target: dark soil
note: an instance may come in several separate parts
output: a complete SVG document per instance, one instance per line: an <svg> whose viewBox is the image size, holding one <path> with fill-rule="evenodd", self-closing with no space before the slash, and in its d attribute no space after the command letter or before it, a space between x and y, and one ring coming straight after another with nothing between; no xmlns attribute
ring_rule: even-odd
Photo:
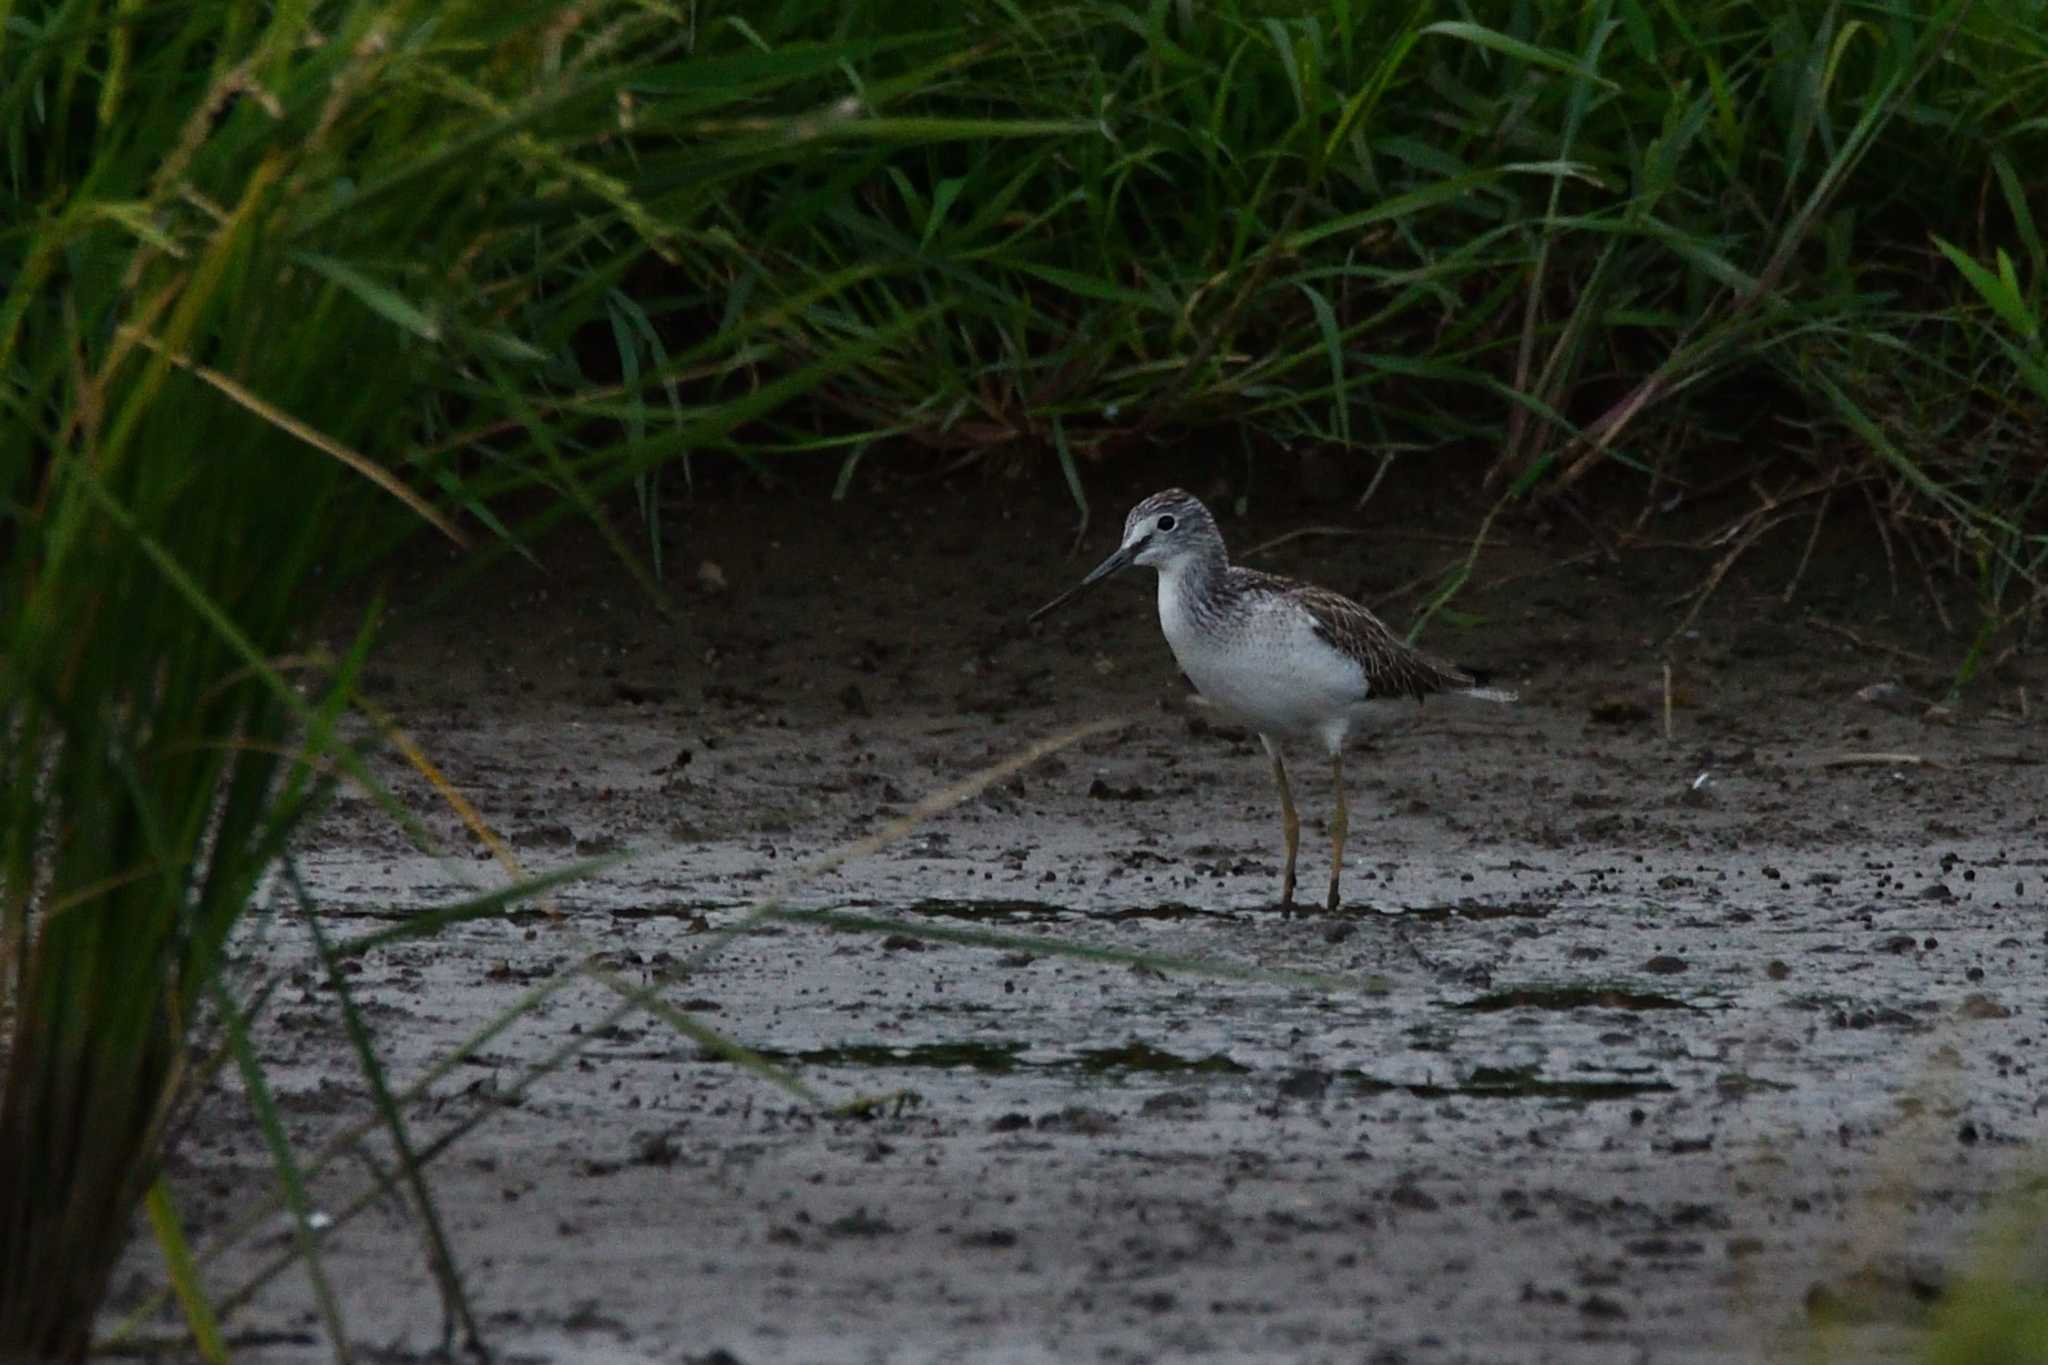
<svg viewBox="0 0 2048 1365"><path fill-rule="evenodd" d="M670 979L668 1003L798 1076L819 1098L806 1103L645 1011L606 1024L620 997L591 980L556 992L404 1108L416 1146L481 1115L429 1172L481 1336L501 1361L1703 1361L1888 1359L1906 1351L2000 1200L2037 1162L2048 1004L2048 667L2022 656L1927 716L1963 646L1854 523L1828 535L1787 604L1805 532L1740 563L1687 633L1664 642L1718 552L1633 551L1610 563L1572 526L1507 525L1428 644L1521 690L1516 707L1419 706L1353 754L1345 912L1278 914L1279 816L1257 740L1189 702L1154 621L1149 573L1110 583L1038 627L1021 621L1112 547L1127 490L1109 490L1078 554L1058 491L971 480L855 498L725 491L670 509L667 576L681 619L665 623L602 549L575 535L548 549L545 577L511 561L449 598L436 555L401 581L371 688L531 873L617 850L632 856L521 911L360 955L348 981L400 1086L551 975L596 952L621 983ZM511 874L428 785L388 753L379 769L445 851L422 854L373 800L349 794L302 840L297 863L332 935L343 939L505 883ZM1224 529L1240 552L1304 526L1367 532L1297 537L1248 562L1353 593L1405 626L1435 573L1462 557L1473 510L1266 498ZM245 975L282 981L260 1034L271 1083L303 1153L375 1111L337 1010L282 882L246 932ZM363 1360L422 1360L443 1338L443 1310L414 1216L388 1193L327 1236L323 1261ZM229 1081L174 1161L174 1191L202 1248L272 1186L263 1145ZM1128 718L810 881L792 871L1067 725ZM230 1319L245 1361L331 1359L303 1268L289 1268ZM1341 978L1334 990L927 939L954 928ZM1327 867L1328 776L1302 755L1303 895L1317 896ZM720 941L760 897L886 919L878 932L775 923ZM313 1180L319 1207L337 1215L392 1162L382 1137ZM208 1265L221 1296L287 1249L276 1216ZM145 1231L122 1281L131 1307L163 1282ZM525 1068L568 1043L582 1051L506 1105Z"/></svg>

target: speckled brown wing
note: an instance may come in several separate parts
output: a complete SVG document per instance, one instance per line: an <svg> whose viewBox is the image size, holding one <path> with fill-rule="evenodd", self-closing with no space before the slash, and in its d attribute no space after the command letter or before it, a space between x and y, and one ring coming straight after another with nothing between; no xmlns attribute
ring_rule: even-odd
<svg viewBox="0 0 2048 1365"><path fill-rule="evenodd" d="M1317 635L1360 663L1365 672L1371 698L1413 697L1419 703L1431 694L1472 689L1476 679L1461 670L1421 652L1401 640L1370 610L1334 592L1309 585L1294 585L1290 595L1313 617Z"/></svg>

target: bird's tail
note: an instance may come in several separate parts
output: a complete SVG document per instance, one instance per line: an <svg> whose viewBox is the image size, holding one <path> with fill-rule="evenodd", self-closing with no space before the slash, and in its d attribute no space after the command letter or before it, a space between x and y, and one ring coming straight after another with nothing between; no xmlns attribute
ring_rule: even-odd
<svg viewBox="0 0 2048 1365"><path fill-rule="evenodd" d="M1472 686L1460 694L1476 700L1498 703L1512 703L1518 701L1518 693L1513 690L1491 686L1492 674L1491 670L1460 665L1458 669L1472 680Z"/></svg>

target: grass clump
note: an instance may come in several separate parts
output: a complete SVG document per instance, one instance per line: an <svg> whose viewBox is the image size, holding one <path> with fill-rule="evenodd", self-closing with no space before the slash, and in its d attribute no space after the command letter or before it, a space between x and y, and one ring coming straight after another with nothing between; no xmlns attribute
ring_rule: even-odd
<svg viewBox="0 0 2048 1365"><path fill-rule="evenodd" d="M913 143L854 138L739 181L721 207L731 246L699 261L701 290L770 348L721 380L738 386L831 346L868 345L860 361L726 447L755 459L771 450L858 453L883 435L962 455L1016 447L1053 452L1068 468L1163 438L1226 430L1249 454L1333 446L1399 474L1430 478L1429 452L1490 447L1495 490L1566 489L1610 464L1650 473L1670 496L1761 479L1774 515L1868 495L1886 523L1934 530L1978 567L1988 604L2039 599L2043 525L2039 449L2018 438L2035 407L2012 360L1981 335L1974 297L1935 245L2035 263L2024 308L2039 304L2041 191L2020 170L2048 154L2041 90L2048 30L2035 0L1900 6L1878 3L1655 5L1634 0L1470 6L1254 3L1090 3L975 6L957 26L929 7L854 3L811 22L817 40L871 39L873 51L821 76L809 99L881 100L910 117L1077 117L1088 131L1053 141ZM839 283L828 307L803 301Z"/></svg>
<svg viewBox="0 0 2048 1365"><path fill-rule="evenodd" d="M692 65L693 32L662 7L360 3L290 7L85 2L14 7L0 30L0 490L0 708L9 742L0 752L0 1358L72 1360L85 1352L96 1306L143 1196L170 1264L188 1266L174 1210L155 1183L159 1154L195 1095L195 1028L216 1023L263 1123L338 1354L347 1349L318 1268L298 1174L222 966L232 930L299 824L337 776L368 779L336 734L356 656L318 669L291 653L327 590L371 548L424 521L462 540L461 517L492 525L492 471L511 458L574 506L776 403L845 361L836 351L803 356L753 392L690 413L590 464L569 438L581 336L623 308L625 271L644 260L683 262L711 236L720 183L801 151L815 131L760 104L856 52L817 44L798 54ZM651 393L750 342L753 318L636 376ZM659 116L634 114L633 82L671 90Z"/></svg>

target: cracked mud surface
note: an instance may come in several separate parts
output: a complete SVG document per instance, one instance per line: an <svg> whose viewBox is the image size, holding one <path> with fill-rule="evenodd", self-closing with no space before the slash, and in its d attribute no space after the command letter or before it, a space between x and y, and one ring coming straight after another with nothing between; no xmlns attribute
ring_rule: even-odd
<svg viewBox="0 0 2048 1365"><path fill-rule="evenodd" d="M417 1144L488 1110L429 1170L483 1340L502 1361L1750 1361L1799 1357L1828 1317L1827 1360L1899 1358L2004 1195L2037 1172L2048 1037L2048 668L2022 657L1971 688L1945 722L1856 699L1911 657L1961 654L1855 540L1824 548L1787 607L1788 562L1743 563L1670 651L1677 706L1663 735L1662 640L1707 561L1643 551L1612 565L1511 530L1428 645L1495 668L1522 703L1405 710L1349 762L1353 815L1343 914L1277 915L1279 816L1256 739L1187 703L1138 574L1103 586L1038 628L1020 622L1111 545L1124 501L1098 489L1096 526L1070 558L1071 513L1052 496L981 483L832 505L814 496L715 495L671 512L670 566L683 623L664 625L600 549L564 541L544 579L513 566L438 604L429 562L401 585L371 688L533 873L622 849L633 857L555 891L559 920L530 907L353 958L350 983L395 1084L404 1084L549 975L593 952L635 986L672 974L665 1000L796 1074L821 1100L808 1105L642 1011L607 1025L619 997L587 980L555 993L404 1110ZM299 866L332 934L345 938L504 883L508 874L424 783L387 755L379 769L445 851L421 854L372 801L347 795L300 841ZM283 982L258 1038L291 1133L305 1152L374 1109L297 911L282 904L249 922L241 970ZM1271 499L1251 522L1222 518L1236 551L1299 527L1349 521L1371 535L1297 537L1250 562L1360 595L1405 628L1421 575L1461 558L1464 526L1374 504L1363 517ZM324 1262L364 1360L421 1360L441 1339L442 1309L413 1220L388 1196L328 1236ZM790 904L887 919L886 933L775 923L697 955L797 866L1076 720L1129 717L790 893ZM201 1246L268 1187L268 1159L238 1097L224 1093L177 1152L173 1186ZM272 1279L231 1321L246 1360L329 1359L302 1270ZM1344 979L1331 991L922 938L926 929L970 929ZM1319 893L1327 863L1328 776L1302 755L1303 893ZM277 1219L208 1268L222 1295L277 1257L287 1242ZM373 1179L364 1160L344 1157L313 1182L316 1203L337 1212ZM145 1233L119 1281L124 1304L162 1281ZM504 1106L523 1068L570 1042L581 1054ZM1905 691L1937 688L1940 671L1905 662Z"/></svg>

